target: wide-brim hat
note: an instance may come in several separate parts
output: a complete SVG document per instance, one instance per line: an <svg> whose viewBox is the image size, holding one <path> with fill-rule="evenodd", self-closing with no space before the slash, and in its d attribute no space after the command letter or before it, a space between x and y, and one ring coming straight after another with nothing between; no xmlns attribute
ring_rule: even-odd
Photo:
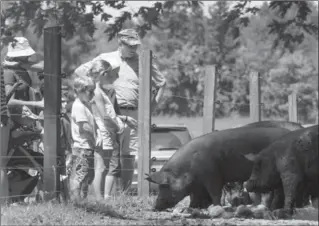
<svg viewBox="0 0 319 226"><path fill-rule="evenodd" d="M26 38L22 37L15 37L13 41L9 43L8 48L7 57L13 58L16 57L24 57L31 56L35 54L35 52L31 46L30 46L29 42Z"/></svg>
<svg viewBox="0 0 319 226"><path fill-rule="evenodd" d="M142 44L141 43L138 33L133 29L124 29L118 33L118 37L120 41L124 42L125 44L133 46L138 45Z"/></svg>

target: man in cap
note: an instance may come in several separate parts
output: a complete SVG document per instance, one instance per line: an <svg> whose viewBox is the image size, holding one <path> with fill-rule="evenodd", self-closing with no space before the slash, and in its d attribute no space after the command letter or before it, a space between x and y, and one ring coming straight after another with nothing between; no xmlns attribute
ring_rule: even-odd
<svg viewBox="0 0 319 226"><path fill-rule="evenodd" d="M105 53L101 54L92 60L92 61L100 59L107 59L112 58L118 61L120 65L119 74L119 78L114 83L114 87L116 92L116 96L121 114L122 115L130 116L136 120L138 119L138 101L139 79L139 58L137 52L138 47L142 44L137 33L134 29L126 29L118 32L118 42L119 46L117 50L113 52ZM135 156L130 154L137 153L138 149L138 136L137 129L133 129L126 125L123 133L121 149L122 160L126 158L135 159ZM153 95L152 107L160 101L166 82L164 77L153 62L151 68L152 87L155 91ZM86 63L86 64L76 69L75 74L85 74L88 72L91 63ZM128 185L125 181L124 183L129 186L133 176L133 168L130 174L132 175L127 175ZM122 174L129 172L126 169ZM125 164L121 165L125 168Z"/></svg>

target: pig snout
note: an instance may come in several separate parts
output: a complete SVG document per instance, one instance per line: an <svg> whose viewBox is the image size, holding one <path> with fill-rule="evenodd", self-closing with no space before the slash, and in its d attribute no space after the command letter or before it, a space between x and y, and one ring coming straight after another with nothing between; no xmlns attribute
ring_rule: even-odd
<svg viewBox="0 0 319 226"><path fill-rule="evenodd" d="M166 209L174 207L176 203L171 201L172 200L161 198L157 198L152 210L155 212L158 211L164 211Z"/></svg>
<svg viewBox="0 0 319 226"><path fill-rule="evenodd" d="M231 199L230 203L233 207L237 207L241 205L247 205L251 203L252 202L249 196L249 193L244 191L243 190L240 194L236 195Z"/></svg>

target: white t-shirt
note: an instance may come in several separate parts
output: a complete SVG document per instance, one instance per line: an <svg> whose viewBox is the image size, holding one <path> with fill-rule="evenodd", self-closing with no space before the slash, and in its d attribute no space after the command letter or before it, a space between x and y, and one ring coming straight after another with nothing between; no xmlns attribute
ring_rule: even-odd
<svg viewBox="0 0 319 226"><path fill-rule="evenodd" d="M93 149L95 148L96 130L95 121L92 113L90 109L83 104L78 98L76 98L72 106L71 119L71 130L73 142L73 148ZM86 122L93 128L94 140L89 140L92 138L85 137L85 135L80 133L80 129L79 124L81 122Z"/></svg>

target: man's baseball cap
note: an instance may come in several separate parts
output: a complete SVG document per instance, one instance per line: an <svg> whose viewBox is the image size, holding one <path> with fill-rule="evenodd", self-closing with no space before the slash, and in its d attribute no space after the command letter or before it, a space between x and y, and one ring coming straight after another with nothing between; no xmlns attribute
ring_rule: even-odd
<svg viewBox="0 0 319 226"><path fill-rule="evenodd" d="M128 45L132 46L139 45L141 44L138 33L133 29L124 29L118 33L118 37L121 42L123 42Z"/></svg>

